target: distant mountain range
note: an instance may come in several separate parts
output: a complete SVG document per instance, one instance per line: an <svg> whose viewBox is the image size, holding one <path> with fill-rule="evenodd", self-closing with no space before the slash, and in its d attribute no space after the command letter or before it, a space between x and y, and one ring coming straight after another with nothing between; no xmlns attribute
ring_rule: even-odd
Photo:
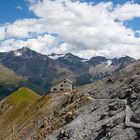
<svg viewBox="0 0 140 140"><path fill-rule="evenodd" d="M109 59L106 58L101 56L93 57L90 59L84 59L74 55L72 53L62 54L55 54L55 53L48 55L44 55L24 47L20 49L13 51L8 52L0 53L0 63L9 69L10 69L16 73L16 74L21 76L27 79L26 83L25 85L41 94L45 93L49 90L50 86L59 80L63 79L64 78L68 78L73 81L75 85L81 85L90 83L103 78L125 67L129 64L135 61L136 60L128 56L123 57L119 58Z"/></svg>

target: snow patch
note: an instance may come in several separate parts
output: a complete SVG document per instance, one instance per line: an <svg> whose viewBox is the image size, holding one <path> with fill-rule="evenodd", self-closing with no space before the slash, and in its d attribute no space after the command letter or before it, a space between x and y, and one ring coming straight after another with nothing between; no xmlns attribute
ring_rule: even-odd
<svg viewBox="0 0 140 140"><path fill-rule="evenodd" d="M64 59L68 59L69 57L67 54L64 58Z"/></svg>
<svg viewBox="0 0 140 140"><path fill-rule="evenodd" d="M106 67L110 66L112 64L112 60L108 60L107 63Z"/></svg>
<svg viewBox="0 0 140 140"><path fill-rule="evenodd" d="M22 53L18 52L19 51L14 51L14 55L17 56L22 56Z"/></svg>
<svg viewBox="0 0 140 140"><path fill-rule="evenodd" d="M56 60L61 57L64 57L64 54L55 54L51 55L48 55L49 58L55 60Z"/></svg>

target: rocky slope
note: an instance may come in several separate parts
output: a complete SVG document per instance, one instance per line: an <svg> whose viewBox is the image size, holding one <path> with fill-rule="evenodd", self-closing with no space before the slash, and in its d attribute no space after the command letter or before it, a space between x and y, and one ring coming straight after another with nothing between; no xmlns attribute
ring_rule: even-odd
<svg viewBox="0 0 140 140"><path fill-rule="evenodd" d="M87 103L91 100L87 98L89 97L84 96L79 93L75 94L77 92L70 93L66 93L50 94L45 96L41 98L36 97L35 93L33 96L34 102L29 102L30 100L27 96L18 102L17 103L17 99L15 103L15 98L17 98L18 94L19 91L16 91L16 96L12 94L12 95L8 97L4 100L0 102L0 125L2 126L0 132L0 139L8 140L10 139L15 140L19 140L34 139L35 136L37 140L38 139L42 139L46 135L44 134L49 134L55 130L56 129L66 124L69 120L69 112L73 112ZM19 89L22 90L22 93L19 95L23 97L24 94L29 96L32 97L29 91L28 94L26 89L23 93L23 89ZM11 99L11 96L14 97L14 104L11 104L11 100L9 103L9 98ZM59 113L61 113L60 117ZM49 125L46 124L49 123ZM13 97L12 100L13 102Z"/></svg>
<svg viewBox="0 0 140 140"><path fill-rule="evenodd" d="M128 56L119 58L111 59L106 59L108 58L97 56L99 57L94 57L89 60L84 59L74 55L70 53L64 54L59 54L43 55L34 51L33 51L28 48L22 48L17 50L9 52L1 53L0 54L0 63L1 63L5 66L11 69L18 74L26 77L28 80L31 86L28 87L32 89L39 93L44 93L49 90L50 86L56 82L56 78L58 80L62 80L62 78L67 78L73 81L75 85L81 85L85 84L90 83L103 78L109 75L118 70L123 68L129 64L135 61L133 58L129 57Z"/></svg>
<svg viewBox="0 0 140 140"><path fill-rule="evenodd" d="M140 110L139 106L140 102L140 61L138 60L128 66L122 70L111 76L92 84L82 86L70 93L65 92L63 93L52 93L39 98L29 105L25 106L23 110L17 118L13 122L13 119L10 124L8 124L0 130L0 139L9 140L58 140L105 140L140 140ZM8 111L15 108L7 108L3 106L7 103L7 98L0 102L0 108L5 108L5 110L0 112L0 118L4 118L4 114L9 113L10 118L12 114ZM0 122L1 125L1 119Z"/></svg>
<svg viewBox="0 0 140 140"><path fill-rule="evenodd" d="M49 140L65 139L76 140L131 140L140 140L140 110L139 106L140 102L140 61L137 61L127 67L121 71L112 76L93 84L83 86L79 90L84 94L90 95L94 98L91 103L84 107L79 109L75 112L77 116L72 122L66 125L55 131L44 139Z"/></svg>

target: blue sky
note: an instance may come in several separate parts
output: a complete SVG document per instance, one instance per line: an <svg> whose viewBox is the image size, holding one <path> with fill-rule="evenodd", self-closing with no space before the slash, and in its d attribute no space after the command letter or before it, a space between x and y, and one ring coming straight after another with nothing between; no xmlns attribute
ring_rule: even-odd
<svg viewBox="0 0 140 140"><path fill-rule="evenodd" d="M37 0L41 2L37 2L29 3L29 1L37 1L35 0L0 0L0 52L8 51L17 49L23 47L28 47L36 51L46 54L53 53L53 52L60 53L64 53L71 52L82 57L87 58L98 55L105 56L109 58L115 57L119 57L123 55L129 55L136 58L140 58L140 0L135 0L131 1L125 0L82 0L75 2L76 0ZM65 4L61 2L65 1Z"/></svg>
<svg viewBox="0 0 140 140"><path fill-rule="evenodd" d="M33 12L29 11L28 6L28 4L27 0L0 0L0 24L3 24L9 22L13 22L18 19L27 18L36 18L35 14ZM135 30L140 30L140 18L134 18L134 20L129 21L125 22L125 24L126 26ZM103 2L109 2L110 0L82 0L80 1L88 2L92 2L96 3ZM115 4L122 4L128 2L128 0L114 0L110 1L113 2ZM140 3L140 0L135 0L136 3ZM21 9L17 8L19 7L23 8Z"/></svg>
<svg viewBox="0 0 140 140"><path fill-rule="evenodd" d="M18 19L27 18L32 18L36 16L31 12L28 9L28 3L24 0L0 0L0 24L3 24L7 22L13 22ZM22 9L18 9L19 5Z"/></svg>

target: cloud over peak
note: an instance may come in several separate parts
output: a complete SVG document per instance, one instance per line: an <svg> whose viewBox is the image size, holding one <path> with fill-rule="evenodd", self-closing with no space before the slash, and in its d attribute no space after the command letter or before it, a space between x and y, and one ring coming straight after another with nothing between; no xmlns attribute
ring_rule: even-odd
<svg viewBox="0 0 140 140"><path fill-rule="evenodd" d="M140 53L140 38L135 36L135 33L138 32L126 27L123 23L127 20L131 20L136 17L140 17L140 5L133 2L128 2L122 5L114 5L110 2L103 2L96 4L90 4L86 2L75 1L73 2L70 0L39 0L37 1L31 1L29 8L39 18L29 19L24 19L18 20L13 23L6 24L0 27L0 39L3 40L0 44L1 45L0 50L2 51L11 49L10 45L4 42L7 42L13 38L17 38L10 42L15 49L20 47L27 46L37 51L46 53L50 53L54 52L61 53L72 52L80 56L89 58L90 57L98 55L103 55L107 57L121 56L122 54L126 54L139 59ZM54 36L50 33L57 33L58 36Z"/></svg>

